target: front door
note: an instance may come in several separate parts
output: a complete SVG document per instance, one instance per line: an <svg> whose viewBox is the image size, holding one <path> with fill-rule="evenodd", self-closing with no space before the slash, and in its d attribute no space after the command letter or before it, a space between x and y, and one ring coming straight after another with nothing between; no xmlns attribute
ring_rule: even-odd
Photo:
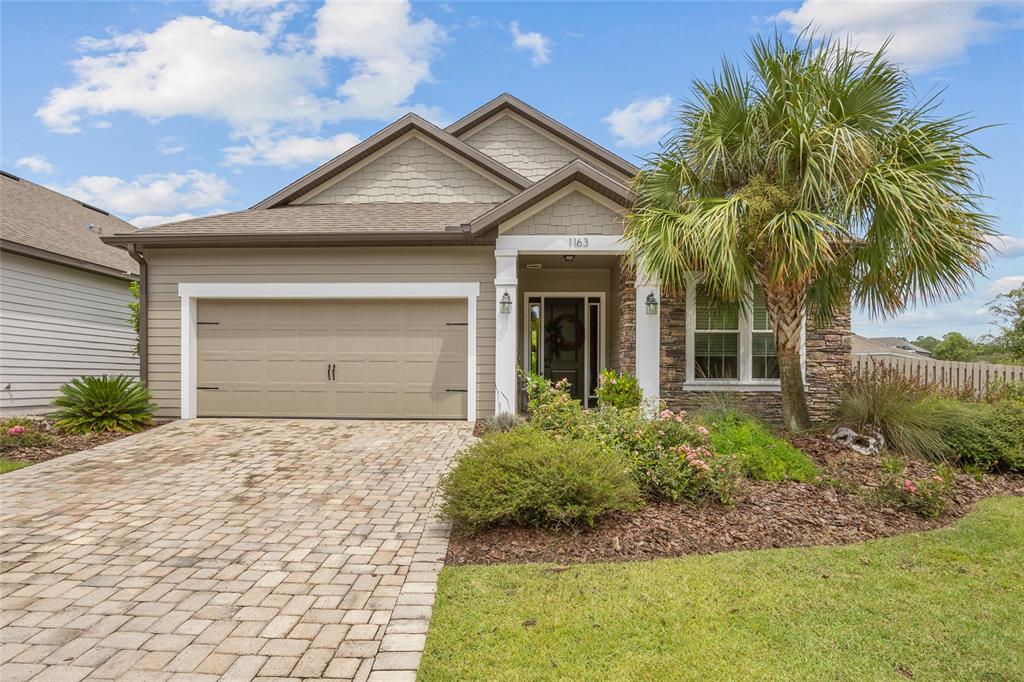
<svg viewBox="0 0 1024 682"><path fill-rule="evenodd" d="M531 373L540 374L551 381L567 380L570 395L588 406L595 405L594 393L599 372L604 366L603 314L602 309L603 298L600 294L590 295L530 294L527 298L525 337L526 366Z"/></svg>

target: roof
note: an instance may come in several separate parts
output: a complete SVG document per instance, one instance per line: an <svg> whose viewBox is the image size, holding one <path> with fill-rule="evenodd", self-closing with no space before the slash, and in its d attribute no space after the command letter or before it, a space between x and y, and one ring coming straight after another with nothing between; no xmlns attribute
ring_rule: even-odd
<svg viewBox="0 0 1024 682"><path fill-rule="evenodd" d="M408 238L427 237L432 233L443 235L450 242L454 237L447 228L463 224L494 208L494 203L353 203L349 204L314 204L288 205L270 209L241 211L199 218L153 227L134 234L105 239L109 244L164 244L189 236L230 237L242 241L251 237L277 235L293 240L312 240L322 244L326 236L338 236L338 242L352 241L351 237L364 237L369 241L391 241L398 235Z"/></svg>
<svg viewBox="0 0 1024 682"><path fill-rule="evenodd" d="M103 244L101 236L137 232L134 226L104 211L4 171L0 177L0 246L7 251L76 268L127 279L138 273L138 264L125 251Z"/></svg>
<svg viewBox="0 0 1024 682"><path fill-rule="evenodd" d="M529 188L514 196L473 220L470 224L469 230L472 234L479 235L488 231L561 189L577 181L624 206L628 206L630 199L629 191L626 186L582 161L575 160L542 179Z"/></svg>
<svg viewBox="0 0 1024 682"><path fill-rule="evenodd" d="M856 354L889 353L929 357L933 354L926 349L912 343L901 337L876 337L870 338L854 334L852 338L852 352Z"/></svg>
<svg viewBox="0 0 1024 682"><path fill-rule="evenodd" d="M639 168L625 159L571 129L508 93L502 94L450 125L444 130L454 136L458 137L502 111L510 110L540 127L561 140L599 159L630 178L639 172Z"/></svg>
<svg viewBox="0 0 1024 682"><path fill-rule="evenodd" d="M414 114L407 114L382 130L255 205L253 209L273 208L290 202L333 177L411 131L418 131L475 165L486 173L499 178L520 190L530 185L530 181L509 168Z"/></svg>

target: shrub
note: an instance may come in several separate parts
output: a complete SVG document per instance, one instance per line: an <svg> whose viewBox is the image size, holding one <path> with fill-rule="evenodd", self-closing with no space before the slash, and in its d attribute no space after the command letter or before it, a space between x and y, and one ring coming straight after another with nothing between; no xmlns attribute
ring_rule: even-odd
<svg viewBox="0 0 1024 682"><path fill-rule="evenodd" d="M15 417L0 420L0 452L25 447L38 447L51 444L54 440L53 436L45 430L45 424L39 420Z"/></svg>
<svg viewBox="0 0 1024 682"><path fill-rule="evenodd" d="M523 423L523 418L516 413L508 412L503 412L488 417L483 421L482 428L482 434L498 432L506 432Z"/></svg>
<svg viewBox="0 0 1024 682"><path fill-rule="evenodd" d="M992 408L989 425L989 431L999 447L999 459L998 466L1013 471L1024 472L1024 402L1020 402L1007 400L996 404Z"/></svg>
<svg viewBox="0 0 1024 682"><path fill-rule="evenodd" d="M951 450L940 432L947 415L940 404L926 399L931 396L926 386L890 371L879 371L868 375L856 374L847 381L837 412L839 421L861 431L872 426L880 431L891 448L905 455L929 458L946 458Z"/></svg>
<svg viewBox="0 0 1024 682"><path fill-rule="evenodd" d="M953 479L953 471L944 465L940 465L933 476L925 479L912 480L905 477L905 462L894 458L886 458L881 464L882 478L875 494L881 503L898 508L908 509L922 516L933 518L940 516L946 508Z"/></svg>
<svg viewBox="0 0 1024 682"><path fill-rule="evenodd" d="M148 389L133 378L125 376L84 376L74 379L59 388L61 396L54 400L54 405L58 408L54 415L57 427L75 433L111 431L136 432L150 425L155 407L151 402Z"/></svg>
<svg viewBox="0 0 1024 682"><path fill-rule="evenodd" d="M549 434L530 426L519 426L510 431L491 434L457 454L453 468L439 483L443 498L442 513L457 523L470 529L506 524L557 526L580 524L592 525L597 518L612 511L636 509L643 505L639 493L621 454L595 441L556 440Z"/></svg>
<svg viewBox="0 0 1024 682"><path fill-rule="evenodd" d="M820 473L818 469L807 455L784 440L776 436L759 420L752 416L733 411L729 412L719 412L702 416L710 428L710 441L715 453L736 455L745 476L758 480L776 482L787 480L805 482L814 480Z"/></svg>
<svg viewBox="0 0 1024 682"><path fill-rule="evenodd" d="M984 400L991 403L1005 401L1015 401L1024 403L1024 381L1009 382L1001 379L996 379L989 384L984 395Z"/></svg>
<svg viewBox="0 0 1024 682"><path fill-rule="evenodd" d="M643 401L643 392L636 377L626 372L619 372L608 368L600 374L596 391L599 405L603 407L612 407L620 409L638 409Z"/></svg>
<svg viewBox="0 0 1024 682"><path fill-rule="evenodd" d="M551 382L542 376L534 374L525 374L525 378L528 403L527 404L531 424L540 429L571 437L582 437L584 413L582 404L571 396L568 391L568 382L564 379L556 383Z"/></svg>

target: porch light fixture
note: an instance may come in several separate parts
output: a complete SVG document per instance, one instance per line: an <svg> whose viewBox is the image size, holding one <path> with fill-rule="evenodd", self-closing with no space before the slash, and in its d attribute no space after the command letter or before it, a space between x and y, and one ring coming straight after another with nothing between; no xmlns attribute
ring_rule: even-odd
<svg viewBox="0 0 1024 682"><path fill-rule="evenodd" d="M500 303L500 312L503 314L510 314L512 310L512 302L508 291L505 291L502 296Z"/></svg>
<svg viewBox="0 0 1024 682"><path fill-rule="evenodd" d="M646 313L649 315L656 315L658 311L658 301L653 292L648 294L645 300Z"/></svg>

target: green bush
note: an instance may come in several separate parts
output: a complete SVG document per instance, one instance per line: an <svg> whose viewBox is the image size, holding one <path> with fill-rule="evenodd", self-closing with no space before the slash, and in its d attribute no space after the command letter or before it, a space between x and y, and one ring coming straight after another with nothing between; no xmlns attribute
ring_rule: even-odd
<svg viewBox="0 0 1024 682"><path fill-rule="evenodd" d="M874 491L879 503L896 508L908 509L922 516L933 518L940 516L946 509L954 476L953 471L944 465L940 465L935 474L931 478L913 480L905 477L905 463L895 458L886 458L881 465L882 476L879 487Z"/></svg>
<svg viewBox="0 0 1024 682"><path fill-rule="evenodd" d="M537 428L554 433L571 437L582 437L584 433L584 411L581 403L573 398L568 391L568 382L564 379L554 384L542 376L534 374L523 375L526 384L527 404L531 424Z"/></svg>
<svg viewBox="0 0 1024 682"><path fill-rule="evenodd" d="M106 431L137 432L150 425L155 407L151 402L148 389L133 378L125 376L84 376L72 380L59 388L61 395L52 403L58 408L53 415L56 420L56 426L72 433L102 432Z"/></svg>
<svg viewBox="0 0 1024 682"><path fill-rule="evenodd" d="M1024 402L1012 401L1004 401L994 405L991 416L990 429L994 439L998 442L1000 451L999 466L1013 471L1024 472Z"/></svg>
<svg viewBox="0 0 1024 682"><path fill-rule="evenodd" d="M509 431L490 434L457 455L453 468L441 481L442 513L460 525L472 529L505 524L551 526L583 524L592 525L596 519L612 511L636 509L643 505L640 495L621 454L597 442L560 440L532 426L520 426Z"/></svg>
<svg viewBox="0 0 1024 682"><path fill-rule="evenodd" d="M0 420L0 452L25 447L38 447L51 444L54 440L53 436L46 431L41 420L13 417Z"/></svg>
<svg viewBox="0 0 1024 682"><path fill-rule="evenodd" d="M621 409L638 409L643 399L643 392L636 377L626 372L619 372L608 368L600 373L596 394L600 407L611 407Z"/></svg>
<svg viewBox="0 0 1024 682"><path fill-rule="evenodd" d="M786 441L776 436L760 421L752 416L737 412L718 412L700 416L709 426L711 445L716 453L737 455L744 476L757 480L776 482L787 480L806 482L813 480L821 473L809 457Z"/></svg>
<svg viewBox="0 0 1024 682"><path fill-rule="evenodd" d="M1024 381L1008 382L1001 379L996 379L990 383L985 392L984 399L988 402L1016 401L1024 404Z"/></svg>

